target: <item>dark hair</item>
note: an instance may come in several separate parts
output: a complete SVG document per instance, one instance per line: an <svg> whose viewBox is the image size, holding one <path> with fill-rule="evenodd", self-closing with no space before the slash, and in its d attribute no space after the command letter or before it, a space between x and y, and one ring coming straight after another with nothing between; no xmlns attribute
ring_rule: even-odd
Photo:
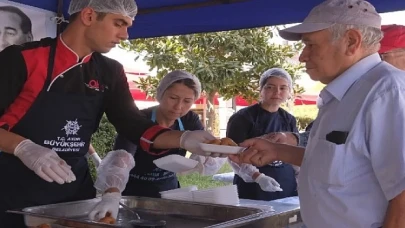
<svg viewBox="0 0 405 228"><path fill-rule="evenodd" d="M107 14L108 13L100 12L96 12L97 16L96 18L98 21L102 21L105 17ZM80 12L77 12L69 16L69 22L72 22L78 18L80 14Z"/></svg>
<svg viewBox="0 0 405 228"><path fill-rule="evenodd" d="M20 26L23 33L26 34L32 34L32 24L31 20L23 11L16 7L12 6L0 6L0 11L3 11L12 13L16 14L21 18L21 22Z"/></svg>
<svg viewBox="0 0 405 228"><path fill-rule="evenodd" d="M195 81L189 78L185 78L187 79L181 79L174 82L170 85L167 89L171 88L173 85L174 84L182 84L189 88L193 90L195 95L196 99L198 99L198 92L196 84L197 83L193 82Z"/></svg>

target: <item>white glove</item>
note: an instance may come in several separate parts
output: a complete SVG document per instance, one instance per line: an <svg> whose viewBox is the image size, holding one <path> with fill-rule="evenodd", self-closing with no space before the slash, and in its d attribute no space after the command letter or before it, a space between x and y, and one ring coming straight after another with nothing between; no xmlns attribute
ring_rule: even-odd
<svg viewBox="0 0 405 228"><path fill-rule="evenodd" d="M94 153L90 155L88 154L87 153L87 158L90 158L93 162L96 168L99 166L102 160L101 159L97 153Z"/></svg>
<svg viewBox="0 0 405 228"><path fill-rule="evenodd" d="M194 131L186 131L181 135L180 142L180 147L194 154L196 154L204 156L207 156L218 157L222 155L217 153L206 152L201 149L200 144L215 139L215 137L208 132L203 130L198 130Z"/></svg>
<svg viewBox="0 0 405 228"><path fill-rule="evenodd" d="M131 170L135 165L134 157L131 154L124 150L118 150L114 151L108 152L106 156L102 161L99 166L97 170L97 177L96 181L94 185L97 190L104 192L110 188L117 188L122 192L125 188L129 178L129 174Z"/></svg>
<svg viewBox="0 0 405 228"><path fill-rule="evenodd" d="M254 182L253 177L253 175L257 172L259 172L258 168L250 164L243 163L241 164L240 165L228 159L228 161L235 173L236 174L243 179L246 183L250 183Z"/></svg>
<svg viewBox="0 0 405 228"><path fill-rule="evenodd" d="M101 201L96 205L89 215L89 219L93 221L98 221L103 218L106 217L107 212L109 212L114 219L117 219L119 208L119 203L121 198L121 194L117 192L114 192L110 193L105 193L102 197Z"/></svg>
<svg viewBox="0 0 405 228"><path fill-rule="evenodd" d="M194 154L191 154L190 158L199 162L193 169L180 173L180 175L190 174L195 172L200 174L201 175L206 176L210 176L216 174L226 161L226 158L217 158L206 156L202 156Z"/></svg>
<svg viewBox="0 0 405 228"><path fill-rule="evenodd" d="M227 158L217 157L206 157L200 156L193 158L195 157L191 156L189 157L193 159L199 161L203 164L203 170L202 175L209 176L216 174L221 168L225 162L226 162Z"/></svg>
<svg viewBox="0 0 405 228"><path fill-rule="evenodd" d="M18 144L14 151L14 155L20 159L28 168L32 170L40 177L46 181L51 182L55 181L59 184L70 183L76 180L76 178L70 167L64 160L60 158L56 152L52 150L34 143L30 140L26 139Z"/></svg>
<svg viewBox="0 0 405 228"><path fill-rule="evenodd" d="M262 173L256 178L255 182L258 183L262 190L265 191L269 192L284 191L280 188L280 184L274 179Z"/></svg>

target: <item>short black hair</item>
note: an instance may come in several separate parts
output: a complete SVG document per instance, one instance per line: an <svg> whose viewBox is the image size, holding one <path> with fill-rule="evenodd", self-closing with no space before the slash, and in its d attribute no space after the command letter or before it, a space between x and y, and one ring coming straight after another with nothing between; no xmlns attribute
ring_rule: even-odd
<svg viewBox="0 0 405 228"><path fill-rule="evenodd" d="M16 7L12 6L0 6L0 11L8 12L16 14L21 18L21 22L20 26L23 33L26 34L32 34L32 23L30 18L20 9Z"/></svg>

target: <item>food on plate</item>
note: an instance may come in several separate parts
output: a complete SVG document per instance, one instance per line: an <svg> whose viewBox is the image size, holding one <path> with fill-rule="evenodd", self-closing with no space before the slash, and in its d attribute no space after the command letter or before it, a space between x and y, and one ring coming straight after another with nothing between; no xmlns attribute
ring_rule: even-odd
<svg viewBox="0 0 405 228"><path fill-rule="evenodd" d="M111 215L109 212L107 212L105 217L99 220L100 223L113 224L115 224L116 221L115 220Z"/></svg>
<svg viewBox="0 0 405 228"><path fill-rule="evenodd" d="M207 142L207 144L221 145L232 146L238 146L232 139L228 138L223 138L221 139L215 139Z"/></svg>
<svg viewBox="0 0 405 228"><path fill-rule="evenodd" d="M38 228L51 228L51 225L49 224L42 224L38 226L36 227Z"/></svg>
<svg viewBox="0 0 405 228"><path fill-rule="evenodd" d="M238 146L232 139L228 138L222 138L221 141L221 145L234 146Z"/></svg>
<svg viewBox="0 0 405 228"><path fill-rule="evenodd" d="M211 140L206 143L208 144L221 145L221 140L219 139L213 139L215 140Z"/></svg>

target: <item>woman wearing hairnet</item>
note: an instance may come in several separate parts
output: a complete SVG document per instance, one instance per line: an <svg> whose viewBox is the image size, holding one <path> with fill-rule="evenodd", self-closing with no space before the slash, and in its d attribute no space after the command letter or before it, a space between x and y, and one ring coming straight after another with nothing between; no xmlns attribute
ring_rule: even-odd
<svg viewBox="0 0 405 228"><path fill-rule="evenodd" d="M160 82L157 89L156 98L160 105L146 109L140 110L149 118L162 126L181 131L186 131L203 130L204 128L197 114L190 110L195 101L200 97L201 91L201 85L199 79L195 76L185 71L177 70L166 75ZM179 188L179 183L175 173L160 169L153 162L153 160L172 154L186 155L185 149L173 149L161 156L152 155L144 151L136 145L126 139L122 136L118 135L115 142L114 149L123 149L134 155L136 166L131 170L129 180L123 193L125 195L151 197L160 197L159 192ZM206 175L212 175L217 172L226 159L202 157L193 154L191 158L200 162L195 171L199 172Z"/></svg>
<svg viewBox="0 0 405 228"><path fill-rule="evenodd" d="M261 102L240 110L231 117L228 123L227 130L227 137L233 139L236 143L240 143L247 139L257 137L265 137L274 132L298 132L295 117L279 106L290 98L292 90L292 81L291 77L284 69L278 68L273 68L266 71L261 75L259 82ZM235 172L234 183L237 185L240 198L259 200L273 200L297 195L297 186L294 169L290 164L286 164L278 161L263 167L258 168L246 166L243 163L241 167L236 167L232 164ZM263 185L268 185L272 182L273 187L277 187L277 181L280 185L281 189L270 191L264 191ZM298 138L294 140L298 143ZM275 183L271 178L275 179ZM267 182L267 184L261 182Z"/></svg>

